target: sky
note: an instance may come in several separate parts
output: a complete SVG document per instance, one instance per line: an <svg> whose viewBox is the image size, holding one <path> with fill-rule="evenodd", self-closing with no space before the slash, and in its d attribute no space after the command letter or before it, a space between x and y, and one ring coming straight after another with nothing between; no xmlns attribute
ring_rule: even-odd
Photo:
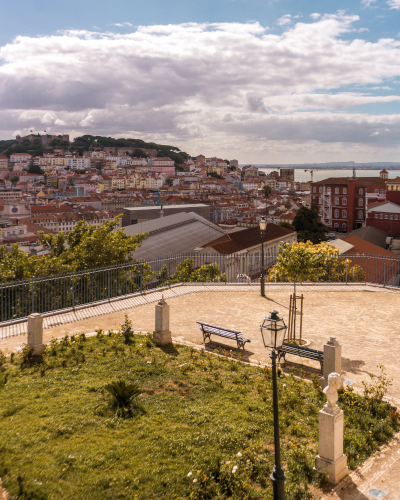
<svg viewBox="0 0 400 500"><path fill-rule="evenodd" d="M337 161L373 162L382 161L400 162L400 0L315 1L269 0L112 0L53 2L46 0L22 0L15 2L4 1L0 36L0 139L34 133L69 133L71 137L87 134L137 138L176 146L194 156L200 154L238 160L242 163L307 163Z"/></svg>

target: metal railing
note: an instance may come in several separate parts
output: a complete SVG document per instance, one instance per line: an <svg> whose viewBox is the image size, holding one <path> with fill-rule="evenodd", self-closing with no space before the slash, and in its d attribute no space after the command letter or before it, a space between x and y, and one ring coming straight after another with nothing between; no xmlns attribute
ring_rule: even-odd
<svg viewBox="0 0 400 500"><path fill-rule="evenodd" d="M11 282L0 284L0 323L26 318L31 313L48 313L109 300L178 283L208 282L213 283L256 283L260 281L261 269L261 256L248 254L218 255L198 253L194 255L181 254L138 262L139 261L84 271ZM382 285L399 286L400 276L400 259L396 257L380 257L364 255L331 256L314 269L313 276L306 282L349 283L361 282ZM287 283L293 280L283 273L275 272L271 269L276 262L277 256L265 255L266 282Z"/></svg>

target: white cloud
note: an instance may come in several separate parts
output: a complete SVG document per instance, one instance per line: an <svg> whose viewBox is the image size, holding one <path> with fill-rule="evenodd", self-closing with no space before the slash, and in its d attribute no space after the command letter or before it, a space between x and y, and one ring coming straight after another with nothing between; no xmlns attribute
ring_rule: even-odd
<svg viewBox="0 0 400 500"><path fill-rule="evenodd" d="M122 23L113 23L112 26L123 27L131 27L134 25L128 22L124 22Z"/></svg>
<svg viewBox="0 0 400 500"><path fill-rule="evenodd" d="M290 14L286 14L277 20L277 24L281 25L279 26L284 26L291 23L292 21L291 16Z"/></svg>
<svg viewBox="0 0 400 500"><path fill-rule="evenodd" d="M321 16L321 14L317 13L313 13L309 16L313 19L316 20L320 18Z"/></svg>
<svg viewBox="0 0 400 500"><path fill-rule="evenodd" d="M379 131L376 131L372 133L371 135L372 136L370 137L375 136L379 135Z"/></svg>
<svg viewBox="0 0 400 500"><path fill-rule="evenodd" d="M386 2L390 9L393 9L400 10L400 0L389 0Z"/></svg>
<svg viewBox="0 0 400 500"><path fill-rule="evenodd" d="M376 3L377 0L361 0L361 4L365 7L369 7L373 4Z"/></svg>
<svg viewBox="0 0 400 500"><path fill-rule="evenodd" d="M358 28L358 32L368 32L371 30L367 29L369 28L363 27L359 29Z"/></svg>
<svg viewBox="0 0 400 500"><path fill-rule="evenodd" d="M353 32L358 17L341 14L320 16L310 23L301 22L285 27L281 35L272 34L257 22L245 24L232 23L208 24L189 23L180 25L142 26L128 34L107 32L71 31L35 38L22 36L0 48L0 135L7 139L14 131L47 130L56 133L70 131L72 136L87 133L137 137L174 144L194 154L200 151L229 156L230 151L242 156L248 151L247 161L260 161L264 155L285 161L293 154L298 162L303 155L322 154L322 145L329 154L338 155L345 151L362 154L370 150L378 156L382 148L399 153L400 115L395 114L374 116L360 112L366 104L400 102L399 95L374 96L365 92L340 92L341 86L379 87L400 77L400 41L388 38L374 43L360 39L342 40L341 35ZM377 130L373 142L370 146L371 137Z"/></svg>

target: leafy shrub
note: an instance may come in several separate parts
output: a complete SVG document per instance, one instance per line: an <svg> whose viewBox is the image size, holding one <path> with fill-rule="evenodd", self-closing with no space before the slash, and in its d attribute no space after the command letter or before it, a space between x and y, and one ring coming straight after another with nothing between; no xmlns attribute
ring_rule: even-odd
<svg viewBox="0 0 400 500"><path fill-rule="evenodd" d="M27 345L23 347L23 348L21 351L20 361L21 367L25 366L31 362L33 357L33 348L32 348Z"/></svg>
<svg viewBox="0 0 400 500"><path fill-rule="evenodd" d="M128 345L132 343L133 342L134 332L132 326L132 320L128 319L128 317L126 313L125 316L125 320L120 329L121 333L124 338L124 342Z"/></svg>
<svg viewBox="0 0 400 500"><path fill-rule="evenodd" d="M108 393L109 399L107 405L116 411L117 416L127 416L132 414L132 410L135 405L135 399L141 392L138 386L134 384L127 383L123 380L119 380L108 384L103 389Z"/></svg>

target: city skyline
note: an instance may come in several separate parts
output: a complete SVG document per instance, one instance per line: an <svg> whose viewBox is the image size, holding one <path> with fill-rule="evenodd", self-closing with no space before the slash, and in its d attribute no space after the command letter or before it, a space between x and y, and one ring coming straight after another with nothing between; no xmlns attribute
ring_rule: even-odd
<svg viewBox="0 0 400 500"><path fill-rule="evenodd" d="M167 4L152 0L140 9L138 2L114 2L112 8L104 2L79 4L74 1L65 6L40 2L35 9L26 1L9 7L10 21L0 37L0 140L29 132L59 134L67 131L71 137L87 134L138 138L176 146L192 155L217 153L222 158L238 158L241 163L298 163L340 161L371 162L400 160L399 134L400 130L400 45L398 29L400 13L400 0L348 2L336 2L334 11L328 3L280 1L267 4L254 0L183 2L176 0Z"/></svg>

